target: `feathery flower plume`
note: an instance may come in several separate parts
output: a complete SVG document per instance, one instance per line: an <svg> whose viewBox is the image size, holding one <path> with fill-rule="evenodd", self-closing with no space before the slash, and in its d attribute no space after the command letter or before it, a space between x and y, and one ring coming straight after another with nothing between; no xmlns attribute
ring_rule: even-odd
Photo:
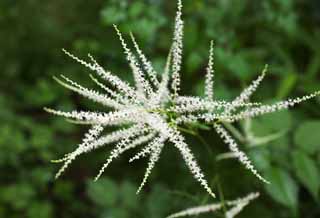
<svg viewBox="0 0 320 218"><path fill-rule="evenodd" d="M257 171L252 164L248 157L244 152L240 151L236 142L235 141L227 131L220 125L216 123L215 122L214 127L216 131L221 137L228 146L229 144L229 148L232 153L238 158L241 163L245 165L245 167L249 170L258 178L262 181L266 183L270 183L264 179Z"/></svg>
<svg viewBox="0 0 320 218"><path fill-rule="evenodd" d="M178 9L176 15L175 26L173 42L172 46L173 50L172 49L173 54L172 75L172 88L174 92L172 96L177 97L180 89L180 74L182 59L183 39L183 28L184 26L182 18L182 0L178 0L178 4L177 5Z"/></svg>
<svg viewBox="0 0 320 218"><path fill-rule="evenodd" d="M132 86L98 64L96 60L89 54L89 62L79 58L64 49L65 54L92 71L95 75L103 79L105 84L90 74L91 79L102 89L104 93L86 88L64 76L54 79L61 85L95 102L107 107L108 112L82 111L74 111L68 112L45 108L47 112L63 117L74 123L86 124L92 126L81 143L75 150L54 162L64 162L61 168L56 175L56 178L60 176L72 162L76 158L80 155L97 149L110 144L116 144L96 177L96 180L102 175L112 161L128 150L140 147L139 151L131 158L130 162L145 157L149 158L148 164L144 178L137 192L143 188L165 145L172 145L179 151L187 167L192 175L209 194L214 197L213 192L182 133L182 126L191 123L198 122L208 125L213 125L214 129L218 133L241 163L259 179L264 182L268 182L254 167L245 153L240 150L236 142L223 126L226 123L233 123L245 119L289 108L319 95L320 91L309 95L265 105L259 102L249 102L250 98L265 76L267 68L263 70L262 75L255 80L234 100L229 102L213 100L213 79L214 75L213 64L213 43L210 44L208 65L205 81L205 98L179 95L180 75L182 60L183 36L182 1L178 0L178 7L175 22L172 46L168 55L167 62L160 78L151 63L143 53L132 34L131 39L137 54L133 53L129 48L124 38L115 25L115 29L135 79L135 86ZM235 208L231 209L227 215L232 218L245 204L237 203ZM104 128L112 126L118 129L108 133L103 133Z"/></svg>
<svg viewBox="0 0 320 218"><path fill-rule="evenodd" d="M231 207L230 209L225 212L225 214L226 218L233 218L242 211L242 209L250 203L250 201L254 200L259 197L259 193L251 193L246 196L247 197L237 199L237 200L223 202L221 203L211 204L202 206L194 207L175 213L167 217L168 218L175 218L189 216L197 216L204 213L214 212L218 210L221 210L224 206L227 207Z"/></svg>
<svg viewBox="0 0 320 218"><path fill-rule="evenodd" d="M214 91L213 89L214 81L213 82L214 75L214 70L213 66L214 62L213 57L213 41L211 41L210 44L209 56L209 60L208 65L206 69L207 73L206 71L205 88L205 95L208 101L209 100L213 100Z"/></svg>

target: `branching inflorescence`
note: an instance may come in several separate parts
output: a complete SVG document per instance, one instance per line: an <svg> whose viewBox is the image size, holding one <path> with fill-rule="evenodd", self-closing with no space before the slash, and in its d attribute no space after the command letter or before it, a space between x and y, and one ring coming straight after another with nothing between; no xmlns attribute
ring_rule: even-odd
<svg viewBox="0 0 320 218"><path fill-rule="evenodd" d="M208 65L205 80L205 98L179 95L183 40L182 1L178 0L178 5L172 46L169 52L166 65L161 75L156 72L151 63L143 53L132 34L131 39L136 52L131 51L121 33L115 25L115 28L134 76L135 86L132 86L98 64L96 60L89 54L89 61L83 60L64 50L66 54L76 61L88 68L111 86L107 86L91 75L91 79L105 92L101 93L84 87L64 76L55 79L63 86L108 108L110 112L75 111L65 112L46 108L46 111L56 115L62 116L73 122L90 125L91 127L81 143L75 150L58 161L64 163L56 175L58 178L71 163L78 156L106 145L115 143L116 144L96 178L99 178L112 161L128 150L140 146L141 150L129 160L132 162L143 157L149 157L148 165L142 183L138 190L140 191L158 160L165 145L170 144L177 148L190 171L193 176L210 195L215 196L207 181L181 131L181 126L196 122L212 125L216 131L243 165L262 181L267 182L254 167L245 153L240 150L236 142L224 127L224 123L232 123L264 114L286 109L317 96L319 92L314 93L300 98L290 99L272 104L250 103L250 98L265 76L267 68L266 66L261 75L255 80L234 100L229 102L214 99L213 81L214 77L213 62L213 43L210 44ZM102 136L104 129L111 126L119 129Z"/></svg>
<svg viewBox="0 0 320 218"><path fill-rule="evenodd" d="M167 217L168 218L174 218L190 216L197 216L204 213L211 213L224 209L224 214L226 218L233 218L242 211L243 208L247 206L250 202L250 201L254 200L259 197L260 193L250 193L245 197L241 198L231 201L227 201L220 203L206 205L195 207L189 208L185 210L175 213ZM227 208L231 208L229 209L227 211Z"/></svg>

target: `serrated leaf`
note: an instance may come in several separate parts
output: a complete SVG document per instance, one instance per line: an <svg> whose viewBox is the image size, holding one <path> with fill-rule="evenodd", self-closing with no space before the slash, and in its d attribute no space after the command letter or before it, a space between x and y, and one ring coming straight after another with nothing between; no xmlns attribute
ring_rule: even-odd
<svg viewBox="0 0 320 218"><path fill-rule="evenodd" d="M319 132L320 128L320 121L309 121L302 123L296 131L294 136L294 140L295 144L299 146L301 149L310 154L314 154L316 152L320 150L320 136Z"/></svg>
<svg viewBox="0 0 320 218"><path fill-rule="evenodd" d="M302 151L294 151L292 155L294 167L296 174L299 179L306 187L314 197L316 199L318 196L320 185L320 174L316 164L314 160L312 159Z"/></svg>
<svg viewBox="0 0 320 218"><path fill-rule="evenodd" d="M265 176L271 184L267 184L266 183L265 188L267 192L273 199L279 203L284 205L293 210L296 210L297 207L298 187L297 185L288 172L282 169L277 167L272 167L274 168L271 168L267 171L266 172Z"/></svg>

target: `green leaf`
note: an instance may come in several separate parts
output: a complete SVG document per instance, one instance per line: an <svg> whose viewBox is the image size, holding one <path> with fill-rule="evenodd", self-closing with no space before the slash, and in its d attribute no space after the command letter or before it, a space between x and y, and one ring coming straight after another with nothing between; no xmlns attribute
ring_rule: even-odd
<svg viewBox="0 0 320 218"><path fill-rule="evenodd" d="M30 173L31 175L33 185L35 185L39 188L47 188L48 182L52 180L54 177L51 172L47 167L34 167Z"/></svg>
<svg viewBox="0 0 320 218"><path fill-rule="evenodd" d="M283 78L279 87L280 87L277 95L279 99L282 99L286 97L290 94L296 83L298 79L298 77L296 73L289 73L291 74L287 74L286 77Z"/></svg>
<svg viewBox="0 0 320 218"><path fill-rule="evenodd" d="M249 150L249 152L248 153L250 158L253 162L256 167L261 170L265 170L269 168L270 166L270 162L271 160L270 155L271 157L269 150L265 147L257 147L259 148Z"/></svg>
<svg viewBox="0 0 320 218"><path fill-rule="evenodd" d="M148 195L146 203L147 208L147 212L148 216L146 217L155 218L160 218L165 217L168 213L170 209L170 205L168 205L168 202L170 202L170 197L166 189L162 186L158 184L154 186L153 187L151 193Z"/></svg>
<svg viewBox="0 0 320 218"><path fill-rule="evenodd" d="M72 200L73 195L72 194L74 190L74 188L71 182L67 181L65 181L59 180L55 182L54 188L53 190L55 195L60 199L64 200L64 201L68 200Z"/></svg>
<svg viewBox="0 0 320 218"><path fill-rule="evenodd" d="M121 185L120 189L121 201L124 204L122 205L128 209L134 209L138 207L138 200L136 192L137 189L136 188L132 183L128 182L123 182Z"/></svg>
<svg viewBox="0 0 320 218"><path fill-rule="evenodd" d="M39 217L47 218L51 218L52 216L52 206L47 202L33 202L28 208L27 217L30 218L41 218Z"/></svg>
<svg viewBox="0 0 320 218"><path fill-rule="evenodd" d="M294 167L296 174L299 179L306 187L314 197L316 199L318 196L320 185L320 174L316 164L314 160L312 159L302 151L294 151L292 155Z"/></svg>
<svg viewBox="0 0 320 218"><path fill-rule="evenodd" d="M198 128L202 130L207 130L208 131L212 129L207 125L203 124L199 122L192 122L194 123L190 123L189 125L194 128Z"/></svg>
<svg viewBox="0 0 320 218"><path fill-rule="evenodd" d="M32 146L34 146L35 149L46 149L54 140L53 141L52 129L51 131L48 127L43 125L38 125L40 126L34 126L32 130L32 133L30 142Z"/></svg>
<svg viewBox="0 0 320 218"><path fill-rule="evenodd" d="M103 212L99 218L127 218L132 217L127 210L126 210L122 208L117 207L113 207L113 208L107 210Z"/></svg>
<svg viewBox="0 0 320 218"><path fill-rule="evenodd" d="M135 18L139 16L141 16L141 14L143 14L145 7L143 3L141 2L134 2L133 4L132 2L132 6L131 4L128 11L128 13L131 18L131 19Z"/></svg>
<svg viewBox="0 0 320 218"><path fill-rule="evenodd" d="M271 182L271 184L267 184L266 183L265 188L267 192L273 199L279 203L284 205L293 210L296 210L297 206L297 201L298 187L297 185L288 172L282 169L277 167L274 167L269 169L266 173L265 178Z"/></svg>
<svg viewBox="0 0 320 218"><path fill-rule="evenodd" d="M284 151L288 150L289 142L287 132L292 125L292 117L290 111L281 111L272 114L268 114L258 118L251 121L252 127L251 125L251 130L255 136L256 139L251 142L254 144L264 144L270 146L277 151L281 150Z"/></svg>
<svg viewBox="0 0 320 218"><path fill-rule="evenodd" d="M235 74L237 77L241 79L241 81L248 81L251 75L250 74L250 65L244 56L238 54L236 55L231 55L229 61L228 66L231 72Z"/></svg>
<svg viewBox="0 0 320 218"><path fill-rule="evenodd" d="M42 106L47 105L51 103L56 99L58 98L58 93L52 90L55 90L53 83L49 82L50 81L45 79L41 79L37 81L36 81L33 87L34 88L25 93L25 99L28 103L29 105L36 106Z"/></svg>
<svg viewBox="0 0 320 218"><path fill-rule="evenodd" d="M118 199L118 188L116 184L111 180L106 178L102 178L95 182L93 181L89 182L88 187L88 194L91 200L101 207L111 206L115 205Z"/></svg>
<svg viewBox="0 0 320 218"><path fill-rule="evenodd" d="M268 114L265 115L251 121L252 123L252 128L251 128L256 135L257 136L265 136L269 134L279 133L280 132L284 132L290 128L292 124L292 117L290 112L283 110L285 111L280 111L276 113Z"/></svg>
<svg viewBox="0 0 320 218"><path fill-rule="evenodd" d="M1 194L1 200L9 204L15 209L19 210L28 208L29 204L33 199L35 195L35 190L30 184L26 183L22 183L18 184L13 184L4 188L0 190Z"/></svg>
<svg viewBox="0 0 320 218"><path fill-rule="evenodd" d="M296 145L297 145L303 150L310 154L314 154L316 152L320 150L320 136L319 132L320 128L320 121L309 121L302 123L296 131L294 137L294 141Z"/></svg>
<svg viewBox="0 0 320 218"><path fill-rule="evenodd" d="M15 129L13 125L2 125L0 129L0 145L2 149L4 154L5 154L4 149L6 149L6 152L11 152L15 154L19 154L17 153L22 152L27 148L27 145L25 137L20 129L16 128ZM6 156L7 155L4 155L4 159Z"/></svg>
<svg viewBox="0 0 320 218"><path fill-rule="evenodd" d="M186 64L187 66L187 71L189 75L193 75L191 74L199 67L202 62L203 59L202 58L199 54L200 53L191 53L187 58Z"/></svg>

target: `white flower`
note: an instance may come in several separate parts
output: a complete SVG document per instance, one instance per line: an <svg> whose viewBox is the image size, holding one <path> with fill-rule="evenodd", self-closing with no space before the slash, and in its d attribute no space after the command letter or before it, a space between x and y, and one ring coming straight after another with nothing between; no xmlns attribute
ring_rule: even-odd
<svg viewBox="0 0 320 218"><path fill-rule="evenodd" d="M132 34L131 39L136 53L131 51L117 27L115 27L128 62L134 76L135 88L109 71L104 70L90 54L89 61L83 60L64 50L67 55L89 69L106 82L108 86L101 82L92 75L90 77L105 93L101 93L84 87L64 76L55 79L63 86L106 107L110 112L78 111L65 112L46 108L46 111L66 118L72 122L90 125L93 126L85 136L82 143L73 151L56 162L65 162L55 177L60 176L73 160L80 155L109 144L116 144L96 178L100 177L112 161L128 150L138 147L142 147L133 158L129 162L148 156L149 160L145 175L138 191L142 188L156 163L159 159L163 146L171 144L181 152L182 157L193 176L210 195L214 195L207 181L181 131L181 126L194 122L201 122L208 125L212 125L241 163L262 181L267 182L254 167L244 152L240 151L236 142L223 127L223 123L232 123L243 119L250 118L288 108L319 95L319 91L310 95L266 105L258 102L249 102L250 98L266 74L266 67L261 75L232 102L214 100L213 80L214 76L213 63L213 43L211 42L209 53L209 61L207 69L205 91L205 98L190 96L183 96L179 94L183 41L182 1L178 0L178 8L176 17L172 48L168 55L166 66L160 78L150 62L143 53ZM109 133L103 134L103 129L111 126L119 129Z"/></svg>
<svg viewBox="0 0 320 218"><path fill-rule="evenodd" d="M214 62L213 57L213 41L211 41L210 45L209 56L209 60L208 65L206 69L207 73L206 71L205 88L205 95L208 101L213 100L214 93L213 86L214 70L213 66Z"/></svg>
<svg viewBox="0 0 320 218"><path fill-rule="evenodd" d="M214 211L220 210L224 207L231 207L225 213L225 217L228 218L233 218L242 211L242 209L246 206L253 200L259 197L259 193L251 193L246 196L246 197L231 201L227 201L220 203L206 205L195 207L189 208L185 210L175 213L167 217L168 218L174 218L188 216L196 216L203 213L216 212Z"/></svg>

